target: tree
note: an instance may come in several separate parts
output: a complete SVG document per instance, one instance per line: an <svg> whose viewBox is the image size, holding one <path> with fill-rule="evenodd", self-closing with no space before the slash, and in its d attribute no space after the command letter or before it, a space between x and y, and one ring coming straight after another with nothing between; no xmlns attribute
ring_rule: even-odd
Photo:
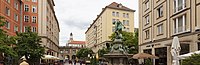
<svg viewBox="0 0 200 65"><path fill-rule="evenodd" d="M36 62L36 65L40 65L38 64L37 64L43 55L44 55L45 51L44 47L42 47L40 43L41 43L41 37L38 36L38 34L30 31L30 26L27 30L29 31L22 33L17 33L16 40L17 38L18 43L16 44L16 48L14 49L16 49L20 59L22 56L26 56L25 57L30 65L34 65Z"/></svg>
<svg viewBox="0 0 200 65"><path fill-rule="evenodd" d="M0 28L1 26L0 31L0 61L3 61L3 57L4 59L3 54L10 57L14 58L17 57L17 54L10 45L14 44L9 40L12 39L8 37L6 33L7 32L3 30L2 27L4 26L5 22L4 21L4 17L0 16Z"/></svg>
<svg viewBox="0 0 200 65"><path fill-rule="evenodd" d="M137 53L138 49L138 31L136 32L135 33L122 31L122 35L123 37L122 42L123 40L123 46L128 46L129 50L128 48L128 53ZM115 33L114 33L110 36L109 37L113 42L115 38Z"/></svg>
<svg viewBox="0 0 200 65"><path fill-rule="evenodd" d="M200 65L200 54L193 54L193 55L183 60L182 65Z"/></svg>
<svg viewBox="0 0 200 65"><path fill-rule="evenodd" d="M104 57L104 54L107 54L109 51L109 49L105 48L101 48L103 49L99 49L98 52L99 57Z"/></svg>
<svg viewBox="0 0 200 65"><path fill-rule="evenodd" d="M88 54L90 54L90 57L93 53L93 51L91 49L87 48L83 48L79 50L76 54L76 56L80 59L86 60L88 58Z"/></svg>

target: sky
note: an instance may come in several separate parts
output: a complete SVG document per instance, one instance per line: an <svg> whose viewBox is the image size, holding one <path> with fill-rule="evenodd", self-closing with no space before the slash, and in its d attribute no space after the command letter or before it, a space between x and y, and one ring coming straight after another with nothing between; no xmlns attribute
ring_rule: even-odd
<svg viewBox="0 0 200 65"><path fill-rule="evenodd" d="M138 29L138 0L54 0L55 2L55 13L57 17L59 23L60 29L59 45L62 46L66 45L67 41L68 42L70 35L70 33L73 33L73 39L77 41L85 41L85 32L88 28L91 23L92 25L93 20L95 20L100 13L104 7L112 3L113 2L121 3L122 5L137 11L134 14L134 27L137 27Z"/></svg>

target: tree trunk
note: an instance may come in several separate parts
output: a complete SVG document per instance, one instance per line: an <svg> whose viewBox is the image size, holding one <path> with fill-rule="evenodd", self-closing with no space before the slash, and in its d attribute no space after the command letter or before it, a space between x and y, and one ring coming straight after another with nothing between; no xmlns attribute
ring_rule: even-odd
<svg viewBox="0 0 200 65"><path fill-rule="evenodd" d="M3 59L3 53L0 52L0 61L3 61L4 57Z"/></svg>

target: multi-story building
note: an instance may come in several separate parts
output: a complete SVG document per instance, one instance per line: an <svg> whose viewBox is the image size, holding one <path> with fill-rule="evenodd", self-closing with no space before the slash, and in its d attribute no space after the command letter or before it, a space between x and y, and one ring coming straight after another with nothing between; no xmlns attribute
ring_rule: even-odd
<svg viewBox="0 0 200 65"><path fill-rule="evenodd" d="M102 12L98 15L97 16L97 17L89 27L85 33L86 35L86 45L88 48L92 48L93 51L96 52L100 49L104 47L106 47L106 43L110 43L112 41L109 39L109 35L110 37L113 32L114 34L115 27L114 22L118 21L122 22L125 28L122 30L129 32L134 32L134 14L135 10L133 10L115 2L114 2L102 9Z"/></svg>
<svg viewBox="0 0 200 65"><path fill-rule="evenodd" d="M26 32L28 30L25 30L29 27L30 27L32 32L37 32L38 30L38 1L36 0L22 0L22 1L24 5L23 4L22 14L23 12L22 19L23 19L22 22L22 32Z"/></svg>
<svg viewBox="0 0 200 65"><path fill-rule="evenodd" d="M155 62L156 62L155 65L161 65L159 64L166 65L171 65L172 63L172 57L170 51L171 46L173 37L176 36L178 36L182 48L180 54L184 54L186 53L195 51L200 50L200 42L199 44L200 37L199 39L200 33L200 16L197 15L200 14L200 0L139 0L139 48L140 46L139 51L142 52L153 54L159 57L159 59L156 59Z"/></svg>
<svg viewBox="0 0 200 65"><path fill-rule="evenodd" d="M85 41L74 41L73 39L73 35L71 32L70 37L69 41L68 39L68 44L65 45L67 46L61 46L60 49L60 53L62 58L66 60L77 60L76 54L80 49L85 48Z"/></svg>
<svg viewBox="0 0 200 65"><path fill-rule="evenodd" d="M3 16L5 19L4 18L5 22L5 27L1 28L4 29L7 33L8 35L12 36L16 35L16 31L19 32L20 32L21 28L20 30L22 19L20 18L22 13L21 12L21 8L24 8L22 6L23 4L21 0L1 0L0 3L0 16Z"/></svg>
<svg viewBox="0 0 200 65"><path fill-rule="evenodd" d="M37 24L38 22L38 27L37 32L38 30L38 35L42 37L42 42L41 44L46 48L45 51L46 49L46 54L49 55L57 56L58 58L59 54L59 34L60 30L59 25L57 18L55 14L54 5L55 7L54 0L38 0L38 20Z"/></svg>
<svg viewBox="0 0 200 65"><path fill-rule="evenodd" d="M31 27L31 31L34 32L38 33L38 35L42 37L42 46L44 46L46 50L46 54L51 54L49 55L57 56L58 58L59 50L59 32L60 32L58 20L57 20L54 9L55 3L54 5L54 0L0 0L0 16L2 16L6 19L5 20L6 23L4 28L3 26L3 28L7 33L9 36L13 36L16 35L16 31L21 32L26 32L27 28L30 27Z"/></svg>

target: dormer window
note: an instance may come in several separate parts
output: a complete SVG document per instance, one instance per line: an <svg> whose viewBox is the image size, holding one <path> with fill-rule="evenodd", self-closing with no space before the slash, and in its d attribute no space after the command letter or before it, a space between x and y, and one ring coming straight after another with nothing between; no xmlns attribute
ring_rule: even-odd
<svg viewBox="0 0 200 65"><path fill-rule="evenodd" d="M118 6L116 7L122 8L122 4L118 4Z"/></svg>

